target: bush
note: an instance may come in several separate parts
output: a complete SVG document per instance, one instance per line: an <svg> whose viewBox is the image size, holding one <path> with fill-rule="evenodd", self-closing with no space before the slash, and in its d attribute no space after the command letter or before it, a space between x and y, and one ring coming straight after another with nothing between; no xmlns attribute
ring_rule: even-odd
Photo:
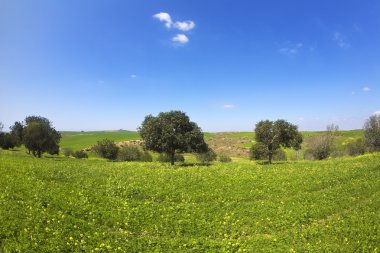
<svg viewBox="0 0 380 253"><path fill-rule="evenodd" d="M223 154L219 156L219 161L223 163L227 163L232 162L232 159L228 156Z"/></svg>
<svg viewBox="0 0 380 253"><path fill-rule="evenodd" d="M73 156L74 153L72 149L68 148L65 148L63 151L64 156L66 157Z"/></svg>
<svg viewBox="0 0 380 253"><path fill-rule="evenodd" d="M142 151L142 150L135 146L124 146L124 147L120 149L118 155L117 160L120 161L135 161L150 162L153 160L152 157L148 151Z"/></svg>
<svg viewBox="0 0 380 253"><path fill-rule="evenodd" d="M210 147L207 152L201 153L197 153L196 156L197 160L201 162L202 163L206 163L211 162L215 160L216 160L217 155L216 154Z"/></svg>
<svg viewBox="0 0 380 253"><path fill-rule="evenodd" d="M78 159L88 158L87 152L86 154L83 150L78 150L80 151L76 151L72 154L73 156L74 157Z"/></svg>
<svg viewBox="0 0 380 253"><path fill-rule="evenodd" d="M100 157L112 160L115 160L117 157L119 149L113 141L107 139L103 139L103 140L97 142L97 145L93 148L94 150Z"/></svg>
<svg viewBox="0 0 380 253"><path fill-rule="evenodd" d="M253 160L264 160L268 158L267 152L267 148L266 148L265 144L261 143L262 142L257 142L251 147L250 152L250 159Z"/></svg>
<svg viewBox="0 0 380 253"><path fill-rule="evenodd" d="M165 153L160 153L159 157L158 155L157 161L162 162L171 162L171 160L169 155ZM174 161L177 162L184 162L185 160L184 156L181 154L177 154L179 153L175 154Z"/></svg>
<svg viewBox="0 0 380 253"><path fill-rule="evenodd" d="M332 141L329 136L325 135L321 135L323 136L317 136L311 139L309 145L309 149L306 151L309 153L313 156L313 158L317 160L321 160L325 159L329 157L333 150L333 145Z"/></svg>
<svg viewBox="0 0 380 253"><path fill-rule="evenodd" d="M348 155L353 156L363 155L365 152L365 144L362 138L355 140L347 144L346 148Z"/></svg>
<svg viewBox="0 0 380 253"><path fill-rule="evenodd" d="M268 153L266 145L262 143L258 142L251 147L250 152L250 159L253 160L267 160L268 158ZM281 161L286 160L286 154L284 150L282 149L278 149L274 152L273 157L273 161Z"/></svg>
<svg viewBox="0 0 380 253"><path fill-rule="evenodd" d="M16 141L14 137L14 136L9 133L0 133L0 147L5 150L12 149L16 146Z"/></svg>

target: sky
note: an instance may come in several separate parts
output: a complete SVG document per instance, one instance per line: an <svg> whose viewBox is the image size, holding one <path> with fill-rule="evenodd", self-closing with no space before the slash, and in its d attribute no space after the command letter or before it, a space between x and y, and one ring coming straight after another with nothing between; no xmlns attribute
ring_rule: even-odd
<svg viewBox="0 0 380 253"><path fill-rule="evenodd" d="M6 128L30 115L38 115L48 118L57 130L136 130L146 115L173 110L182 110L206 132L234 131L253 131L257 121L283 119L297 125L302 131L324 130L328 124L335 123L342 129L360 129L368 117L380 112L380 0L287 0L190 0L173 1L149 0L69 0L61 1L39 0L0 0L0 120Z"/></svg>

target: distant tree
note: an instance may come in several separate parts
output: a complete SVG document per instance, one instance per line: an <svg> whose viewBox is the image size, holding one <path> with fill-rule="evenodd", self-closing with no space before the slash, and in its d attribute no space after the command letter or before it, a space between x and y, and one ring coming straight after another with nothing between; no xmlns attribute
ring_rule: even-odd
<svg viewBox="0 0 380 253"><path fill-rule="evenodd" d="M13 136L9 133L0 132L0 147L5 150L12 149L16 146L15 145L16 142Z"/></svg>
<svg viewBox="0 0 380 253"><path fill-rule="evenodd" d="M42 153L47 152L51 154L57 154L59 151L59 144L61 137L60 133L53 128L50 121L44 117L36 116L30 116L25 119L25 126L23 130L23 141L25 146L28 150L30 152L35 156L39 158L41 157Z"/></svg>
<svg viewBox="0 0 380 253"><path fill-rule="evenodd" d="M13 126L10 127L10 133L13 137L15 146L20 146L22 144L23 138L23 133L24 127L22 123L16 121Z"/></svg>
<svg viewBox="0 0 380 253"><path fill-rule="evenodd" d="M302 136L298 130L298 126L291 124L284 120L280 120L274 121L265 120L257 123L255 129L256 137L255 135L256 142L265 145L269 163L272 163L273 156L277 150L281 147L291 147L297 150L301 148Z"/></svg>
<svg viewBox="0 0 380 253"><path fill-rule="evenodd" d="M169 112L162 112L156 117L150 115L146 116L139 130L141 137L144 142L144 147L149 150L167 154L170 158L170 161L173 166L176 152L195 152L199 153L208 151L208 147L204 140L203 133L196 123L190 121L189 117L184 112L178 111L171 111Z"/></svg>
<svg viewBox="0 0 380 253"><path fill-rule="evenodd" d="M366 151L365 145L363 140L364 139L360 138L354 141L349 142L346 146L346 148L348 155L353 156L363 155Z"/></svg>
<svg viewBox="0 0 380 253"><path fill-rule="evenodd" d="M366 145L370 150L371 151L380 151L380 115L374 115L367 119L364 125L364 141Z"/></svg>
<svg viewBox="0 0 380 253"><path fill-rule="evenodd" d="M119 149L115 142L107 139L103 139L103 140L97 142L97 145L93 148L94 150L100 157L105 158L111 160L115 160L117 157Z"/></svg>
<svg viewBox="0 0 380 253"><path fill-rule="evenodd" d="M334 149L334 142L337 136L339 129L340 128L336 125L332 124L326 127L326 132L320 135L318 135L310 139L308 145L308 153L311 153L314 159L321 160L328 158L333 151Z"/></svg>

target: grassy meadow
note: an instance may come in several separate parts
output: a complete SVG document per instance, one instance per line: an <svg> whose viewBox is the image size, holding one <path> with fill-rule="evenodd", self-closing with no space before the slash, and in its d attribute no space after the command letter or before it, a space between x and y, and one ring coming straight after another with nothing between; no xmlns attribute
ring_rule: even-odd
<svg viewBox="0 0 380 253"><path fill-rule="evenodd" d="M380 154L375 154L352 158L345 158L322 161L285 162L266 166L247 161L236 162L228 164L215 163L209 166L189 166L179 164L174 167L160 163L112 162L91 159L81 160L70 158L49 156L39 159L27 156L23 150L17 151L0 151L0 252L206 252L378 252L380 243Z"/></svg>

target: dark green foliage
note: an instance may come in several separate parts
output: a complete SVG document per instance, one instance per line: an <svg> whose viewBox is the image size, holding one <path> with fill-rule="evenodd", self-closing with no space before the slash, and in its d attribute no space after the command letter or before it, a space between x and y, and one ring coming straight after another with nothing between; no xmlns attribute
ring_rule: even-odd
<svg viewBox="0 0 380 253"><path fill-rule="evenodd" d="M119 149L116 145L115 142L107 139L103 139L105 140L98 141L96 146L94 146L94 150L100 157L105 158L111 160L115 160L117 157Z"/></svg>
<svg viewBox="0 0 380 253"><path fill-rule="evenodd" d="M157 158L157 161L162 162L170 162L172 161L172 157L165 153L161 153ZM184 156L181 154L176 153L174 156L174 162L184 162L185 160Z"/></svg>
<svg viewBox="0 0 380 253"><path fill-rule="evenodd" d="M184 112L178 111L171 111L169 112L162 112L156 117L150 115L146 116L139 130L141 137L144 142L144 147L148 150L155 151L161 153L166 153L170 158L171 164L174 164L175 159L174 158L176 152L205 152L209 149L206 143L205 144L203 133L196 123L190 121L189 117Z"/></svg>
<svg viewBox="0 0 380 253"><path fill-rule="evenodd" d="M361 138L347 144L346 148L347 150L348 155L353 156L363 155L364 154L366 150L365 149L365 144L362 138Z"/></svg>
<svg viewBox="0 0 380 253"><path fill-rule="evenodd" d="M117 158L118 161L134 161L151 162L152 160L152 156L147 151L143 151L139 148L135 146L129 145L131 146L125 146L119 150Z"/></svg>
<svg viewBox="0 0 380 253"><path fill-rule="evenodd" d="M19 122L15 122L13 126L10 127L10 133L13 137L15 146L20 146L22 144L23 136L23 132L24 128L23 124Z"/></svg>
<svg viewBox="0 0 380 253"><path fill-rule="evenodd" d="M216 160L217 156L215 152L210 148L209 148L207 152L199 153L196 154L196 159L202 163L206 163L211 162Z"/></svg>
<svg viewBox="0 0 380 253"><path fill-rule="evenodd" d="M78 159L88 158L87 152L86 154L84 151L80 150L78 151L73 152L72 156L73 154L73 158L74 157Z"/></svg>
<svg viewBox="0 0 380 253"><path fill-rule="evenodd" d="M380 115L374 115L367 119L364 126L364 141L366 145L369 149L371 151L380 151Z"/></svg>
<svg viewBox="0 0 380 253"><path fill-rule="evenodd" d="M266 145L262 144L264 143L257 142L251 147L250 152L250 159L253 160L266 160L268 157L268 151ZM286 160L286 154L284 150L280 148L280 149L275 150L272 156L272 160L277 161L282 161Z"/></svg>
<svg viewBox="0 0 380 253"><path fill-rule="evenodd" d="M16 141L14 137L14 136L9 133L0 133L0 147L5 150L12 149L16 146Z"/></svg>
<svg viewBox="0 0 380 253"><path fill-rule="evenodd" d="M219 161L223 163L227 163L232 162L232 159L228 156L223 154L219 156Z"/></svg>
<svg viewBox="0 0 380 253"><path fill-rule="evenodd" d="M61 138L61 134L51 126L51 122L47 119L39 116L30 116L25 119L26 124L23 130L23 142L26 148L31 151L33 155L37 157L41 157L42 153L47 152L51 154L57 154L59 151L59 147L58 145Z"/></svg>
<svg viewBox="0 0 380 253"><path fill-rule="evenodd" d="M284 120L280 120L274 121L265 120L257 123L255 129L256 136L255 137L257 142L265 145L267 156L269 163L271 163L276 150L278 150L280 147L289 148L291 147L297 150L301 148L302 138L302 134L298 131L298 127Z"/></svg>

